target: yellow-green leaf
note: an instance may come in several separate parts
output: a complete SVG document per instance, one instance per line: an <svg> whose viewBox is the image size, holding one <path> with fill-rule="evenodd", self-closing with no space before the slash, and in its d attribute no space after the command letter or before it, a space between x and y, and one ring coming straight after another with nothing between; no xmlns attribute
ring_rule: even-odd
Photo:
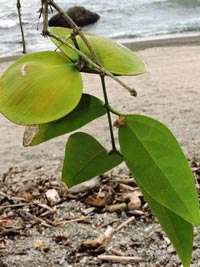
<svg viewBox="0 0 200 267"><path fill-rule="evenodd" d="M37 124L44 123L59 119L69 113L77 106L82 94L82 82L81 75L72 63L65 56L55 52L49 51L34 53L24 56L16 61L5 71L0 80L0 112L10 120L18 124Z"/></svg>
<svg viewBox="0 0 200 267"><path fill-rule="evenodd" d="M145 69L143 63L132 51L118 43L113 40L100 36L95 35L90 33L84 33L86 37L96 54L102 66L107 70L113 74L118 75L137 75L143 73ZM50 32L54 34L68 42L73 46L73 42L69 38L73 30L59 27L51 27ZM78 54L70 48L53 38L50 38L62 52L74 62L78 60ZM93 59L88 49L85 44L78 35L76 38L80 50L85 54L91 59ZM84 72L96 72L98 71L89 65L87 63Z"/></svg>

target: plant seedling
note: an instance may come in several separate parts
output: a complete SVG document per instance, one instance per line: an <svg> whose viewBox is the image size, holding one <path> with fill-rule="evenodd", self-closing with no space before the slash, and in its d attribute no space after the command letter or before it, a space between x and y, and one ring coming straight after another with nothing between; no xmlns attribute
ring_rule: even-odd
<svg viewBox="0 0 200 267"><path fill-rule="evenodd" d="M200 224L199 204L192 173L185 156L175 137L165 125L154 119L143 115L133 114L123 114L113 109L110 104L106 88L105 76L108 75L119 81L117 76L125 75L129 76L142 74L144 70L144 64L133 52L109 39L88 33L83 33L95 54L96 60L84 40L72 30L57 27L48 29L48 34L57 47L59 52L48 51L38 52L23 56L16 61L5 71L0 80L0 112L14 123L25 125L24 146L34 146L78 129L89 122L102 116L107 115L112 147L111 151L107 151L94 137L86 133L80 132L73 133L67 140L62 172L62 180L70 187L90 179L117 166L124 161L129 168L150 207L171 241L184 267L189 267L192 253L193 235L193 226ZM102 100L82 92L83 85L80 72L85 72L100 76L104 99ZM113 132L113 124L111 120L111 112L117 116L115 124L118 128L119 149L117 149ZM134 96L135 90L124 86Z"/></svg>

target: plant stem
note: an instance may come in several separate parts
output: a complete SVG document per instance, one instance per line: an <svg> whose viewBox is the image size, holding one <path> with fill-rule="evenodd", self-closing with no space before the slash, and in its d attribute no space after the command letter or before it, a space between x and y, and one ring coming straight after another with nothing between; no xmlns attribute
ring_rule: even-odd
<svg viewBox="0 0 200 267"><path fill-rule="evenodd" d="M22 39L23 48L23 52L24 54L28 53L26 51L26 47L24 34L22 22L21 17L21 5L20 0L17 0L17 4L18 14L20 27Z"/></svg>
<svg viewBox="0 0 200 267"><path fill-rule="evenodd" d="M115 110L108 104L107 106L110 112L118 116L122 116L123 114Z"/></svg>
<svg viewBox="0 0 200 267"><path fill-rule="evenodd" d="M106 90L105 79L105 75L100 75L102 86L105 103L105 105L107 112L107 114L109 126L110 134L112 145L112 150L113 152L117 152L114 136L112 122L110 111L108 98Z"/></svg>

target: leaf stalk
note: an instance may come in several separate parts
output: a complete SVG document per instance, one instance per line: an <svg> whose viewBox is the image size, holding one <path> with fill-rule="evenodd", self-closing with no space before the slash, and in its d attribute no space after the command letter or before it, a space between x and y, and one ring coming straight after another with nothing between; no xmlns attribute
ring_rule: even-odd
<svg viewBox="0 0 200 267"><path fill-rule="evenodd" d="M117 152L115 141L113 130L112 121L110 111L110 107L107 94L105 82L105 75L100 75L101 81L103 92L105 102L105 106L107 111L107 115L109 126L111 140L112 146L112 152Z"/></svg>

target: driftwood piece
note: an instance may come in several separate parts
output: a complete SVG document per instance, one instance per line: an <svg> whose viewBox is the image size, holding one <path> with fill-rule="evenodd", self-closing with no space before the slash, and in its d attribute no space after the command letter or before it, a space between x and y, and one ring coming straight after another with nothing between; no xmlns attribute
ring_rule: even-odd
<svg viewBox="0 0 200 267"><path fill-rule="evenodd" d="M78 250L81 251L89 250L93 250L97 252L99 252L104 251L107 246L108 243L112 236L113 236L114 232L114 228L109 226L104 233L100 234L98 237L93 240L88 240L82 243L78 246Z"/></svg>
<svg viewBox="0 0 200 267"><path fill-rule="evenodd" d="M99 260L108 261L122 263L128 263L133 262L135 263L140 262L144 262L144 259L140 257L123 256L109 255L100 255L97 257Z"/></svg>
<svg viewBox="0 0 200 267"><path fill-rule="evenodd" d="M136 194L132 193L128 193L124 195L123 194L123 198L125 201L128 200L127 206L128 210L133 210L137 209L141 207L141 201L140 199Z"/></svg>
<svg viewBox="0 0 200 267"><path fill-rule="evenodd" d="M70 188L68 191L70 194L74 194L83 193L96 187L99 187L101 185L100 178L98 177L96 177L90 180L79 184Z"/></svg>
<svg viewBox="0 0 200 267"><path fill-rule="evenodd" d="M123 211L127 209L127 204L125 203L121 203L117 204L114 204L106 207L105 210L105 211L112 212Z"/></svg>
<svg viewBox="0 0 200 267"><path fill-rule="evenodd" d="M119 231L126 226L126 225L135 220L135 217L133 216L131 217L127 220L118 226L115 230L115 231Z"/></svg>

